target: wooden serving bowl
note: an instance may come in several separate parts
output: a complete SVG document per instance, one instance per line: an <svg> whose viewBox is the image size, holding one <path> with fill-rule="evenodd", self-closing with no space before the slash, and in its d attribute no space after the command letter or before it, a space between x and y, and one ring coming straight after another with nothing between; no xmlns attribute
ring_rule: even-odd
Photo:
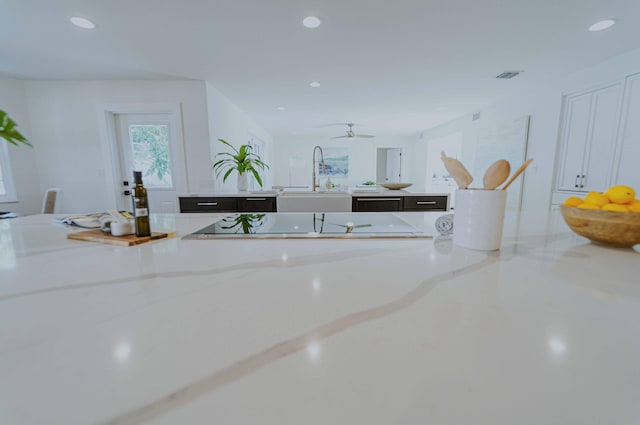
<svg viewBox="0 0 640 425"><path fill-rule="evenodd" d="M590 210L562 205L561 210L562 215L567 224L574 232L595 242L618 247L630 247L640 243L640 213L628 212L617 212L598 210Z"/></svg>

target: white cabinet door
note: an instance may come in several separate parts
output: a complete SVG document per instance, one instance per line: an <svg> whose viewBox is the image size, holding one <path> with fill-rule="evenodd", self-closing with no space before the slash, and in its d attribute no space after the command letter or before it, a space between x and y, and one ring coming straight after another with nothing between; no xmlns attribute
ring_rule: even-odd
<svg viewBox="0 0 640 425"><path fill-rule="evenodd" d="M640 73L632 76L628 77L626 86L622 119L622 127L620 139L620 149L619 166L612 184L622 184L631 186L640 190L640 80Z"/></svg>
<svg viewBox="0 0 640 425"><path fill-rule="evenodd" d="M621 82L600 89L580 94L567 96L565 100L564 121L562 136L562 146L561 165L558 176L558 190L587 192L588 191L603 191L609 186L614 165L618 119L620 110Z"/></svg>
<svg viewBox="0 0 640 425"><path fill-rule="evenodd" d="M583 165L587 146L589 123L591 100L591 93L582 94L582 95L566 97L565 104L563 135L563 141L562 164L558 181L558 190L579 190L580 180L583 173Z"/></svg>
<svg viewBox="0 0 640 425"><path fill-rule="evenodd" d="M584 171L579 190L604 192L610 185L614 164L620 108L620 100L622 92L620 84L597 91L593 94L592 103L591 127L589 141L588 155L585 159Z"/></svg>

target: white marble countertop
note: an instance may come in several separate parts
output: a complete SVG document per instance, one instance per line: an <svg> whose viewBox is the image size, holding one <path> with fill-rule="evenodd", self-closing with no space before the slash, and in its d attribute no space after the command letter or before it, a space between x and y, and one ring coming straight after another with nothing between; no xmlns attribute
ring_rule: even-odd
<svg viewBox="0 0 640 425"><path fill-rule="evenodd" d="M508 216L501 252L476 252L453 246L449 239L345 240L183 240L179 237L211 223L216 214L154 215L153 230L177 230L178 236L128 248L65 239L69 228L52 222L52 216L31 216L0 221L0 423L4 425L171 424L299 424L574 425L635 424L640 416L640 252L632 249L614 249L592 244L569 231L559 216ZM425 212L425 222L443 214Z"/></svg>

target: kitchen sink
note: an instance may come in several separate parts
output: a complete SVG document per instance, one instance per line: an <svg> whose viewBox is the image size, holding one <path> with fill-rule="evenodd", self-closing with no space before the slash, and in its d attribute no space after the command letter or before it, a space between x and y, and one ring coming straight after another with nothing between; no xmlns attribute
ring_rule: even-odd
<svg viewBox="0 0 640 425"><path fill-rule="evenodd" d="M352 198L349 193L336 191L329 191L325 192L306 190L292 190L285 190L277 195L277 212L350 212L352 208Z"/></svg>

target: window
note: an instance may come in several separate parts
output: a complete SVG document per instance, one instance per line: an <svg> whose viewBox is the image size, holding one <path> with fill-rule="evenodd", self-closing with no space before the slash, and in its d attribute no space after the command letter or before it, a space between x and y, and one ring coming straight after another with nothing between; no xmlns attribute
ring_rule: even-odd
<svg viewBox="0 0 640 425"><path fill-rule="evenodd" d="M5 202L16 202L17 200L13 181L7 144L4 140L0 140L0 203Z"/></svg>
<svg viewBox="0 0 640 425"><path fill-rule="evenodd" d="M129 125L129 139L131 144L132 152L133 169L138 170L143 172L143 174L146 188L173 189L173 182L171 168L168 130L168 125L161 124L159 125Z"/></svg>

